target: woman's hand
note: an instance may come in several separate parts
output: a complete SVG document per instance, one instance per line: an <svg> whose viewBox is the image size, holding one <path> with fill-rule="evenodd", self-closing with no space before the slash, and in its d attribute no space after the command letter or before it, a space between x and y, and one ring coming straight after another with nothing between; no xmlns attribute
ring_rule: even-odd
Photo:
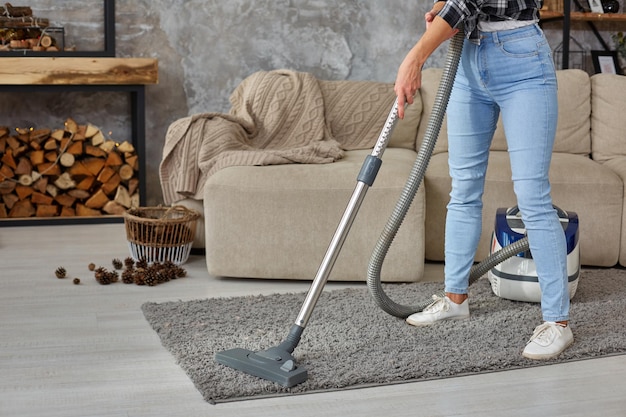
<svg viewBox="0 0 626 417"><path fill-rule="evenodd" d="M425 14L425 18L427 29L425 33L417 43L409 52L401 64L399 68L394 86L394 92L396 93L398 101L398 117L402 119L405 113L405 105L414 103L414 97L421 85L421 74L423 65L426 60L439 45L456 34L459 29L454 29L444 20L437 16L439 11L443 8L445 2L441 1L434 4L433 9Z"/></svg>

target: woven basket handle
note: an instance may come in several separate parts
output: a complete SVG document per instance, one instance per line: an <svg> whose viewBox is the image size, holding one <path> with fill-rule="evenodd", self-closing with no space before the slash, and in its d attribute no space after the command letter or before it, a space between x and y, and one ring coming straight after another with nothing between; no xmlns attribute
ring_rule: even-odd
<svg viewBox="0 0 626 417"><path fill-rule="evenodd" d="M167 209L161 217L160 220L166 220L170 214L174 211L179 211L184 212L184 214L182 218L185 219L196 216L196 212L182 205L175 205Z"/></svg>

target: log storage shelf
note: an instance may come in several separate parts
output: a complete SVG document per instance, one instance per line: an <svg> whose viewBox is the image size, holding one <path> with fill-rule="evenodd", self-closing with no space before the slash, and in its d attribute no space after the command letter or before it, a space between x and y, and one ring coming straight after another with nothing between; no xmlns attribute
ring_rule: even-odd
<svg viewBox="0 0 626 417"><path fill-rule="evenodd" d="M129 204L145 205L145 85L158 83L158 64L156 59L147 58L41 57L0 57L0 93L49 92L127 92L130 96L131 141L110 145L95 126L78 124L69 117L62 128L41 129L28 132L18 130L10 135L5 131L0 143L0 169L5 170L0 176L0 227L8 226L123 222L122 207ZM99 185L87 196L82 190L88 187L90 180ZM72 146L77 144L82 148L83 162L81 158ZM6 202L15 209L12 217ZM38 160L47 153L48 159ZM29 154L20 156L20 152Z"/></svg>

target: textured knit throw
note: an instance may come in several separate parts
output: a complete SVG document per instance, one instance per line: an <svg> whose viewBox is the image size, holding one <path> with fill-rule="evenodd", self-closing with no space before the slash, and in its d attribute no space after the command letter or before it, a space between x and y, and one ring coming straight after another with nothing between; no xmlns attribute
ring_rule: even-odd
<svg viewBox="0 0 626 417"><path fill-rule="evenodd" d="M167 204L189 197L203 199L203 186L209 176L226 167L246 165L269 165L295 163L330 163L343 157L342 147L332 136L325 118L324 98L317 79L312 74L284 70L258 72L245 79L235 90L230 97L232 107L229 113L203 113L180 119L171 124L167 132L160 169L160 176L164 199Z"/></svg>

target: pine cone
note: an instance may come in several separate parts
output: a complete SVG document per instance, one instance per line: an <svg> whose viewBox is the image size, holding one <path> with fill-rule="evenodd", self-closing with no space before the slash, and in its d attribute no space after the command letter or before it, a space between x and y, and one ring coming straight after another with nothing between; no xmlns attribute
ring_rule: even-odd
<svg viewBox="0 0 626 417"><path fill-rule="evenodd" d="M115 271L109 271L102 267L98 267L95 271L94 275L96 280L102 285L108 285L115 282L119 281L119 274Z"/></svg>
<svg viewBox="0 0 626 417"><path fill-rule="evenodd" d="M133 258L131 257L126 257L124 261L124 265L125 265L127 269L133 269L135 266L135 262Z"/></svg>
<svg viewBox="0 0 626 417"><path fill-rule="evenodd" d="M113 267L117 270L121 270L123 266L122 261L116 258L112 260L112 263Z"/></svg>
<svg viewBox="0 0 626 417"><path fill-rule="evenodd" d="M141 268L137 268L134 273L133 276L134 283L141 286L146 285L145 280L145 269Z"/></svg>
<svg viewBox="0 0 626 417"><path fill-rule="evenodd" d="M150 268L145 271L144 279L145 285L151 286L155 286L159 284L160 283L160 279L158 269L154 268Z"/></svg>
<svg viewBox="0 0 626 417"><path fill-rule="evenodd" d="M55 274L57 278L61 279L66 277L66 269L63 267L59 267L55 270Z"/></svg>
<svg viewBox="0 0 626 417"><path fill-rule="evenodd" d="M179 266L175 266L174 271L175 276L178 278L182 278L187 276L187 271L183 268Z"/></svg>
<svg viewBox="0 0 626 417"><path fill-rule="evenodd" d="M107 271L108 277L111 283L114 283L119 281L119 273L116 271Z"/></svg>
<svg viewBox="0 0 626 417"><path fill-rule="evenodd" d="M145 269L148 267L148 263L146 258L145 257L141 257L136 263L136 267Z"/></svg>
<svg viewBox="0 0 626 417"><path fill-rule="evenodd" d="M125 284L133 284L134 282L134 270L130 269L127 269L122 272L122 282Z"/></svg>

